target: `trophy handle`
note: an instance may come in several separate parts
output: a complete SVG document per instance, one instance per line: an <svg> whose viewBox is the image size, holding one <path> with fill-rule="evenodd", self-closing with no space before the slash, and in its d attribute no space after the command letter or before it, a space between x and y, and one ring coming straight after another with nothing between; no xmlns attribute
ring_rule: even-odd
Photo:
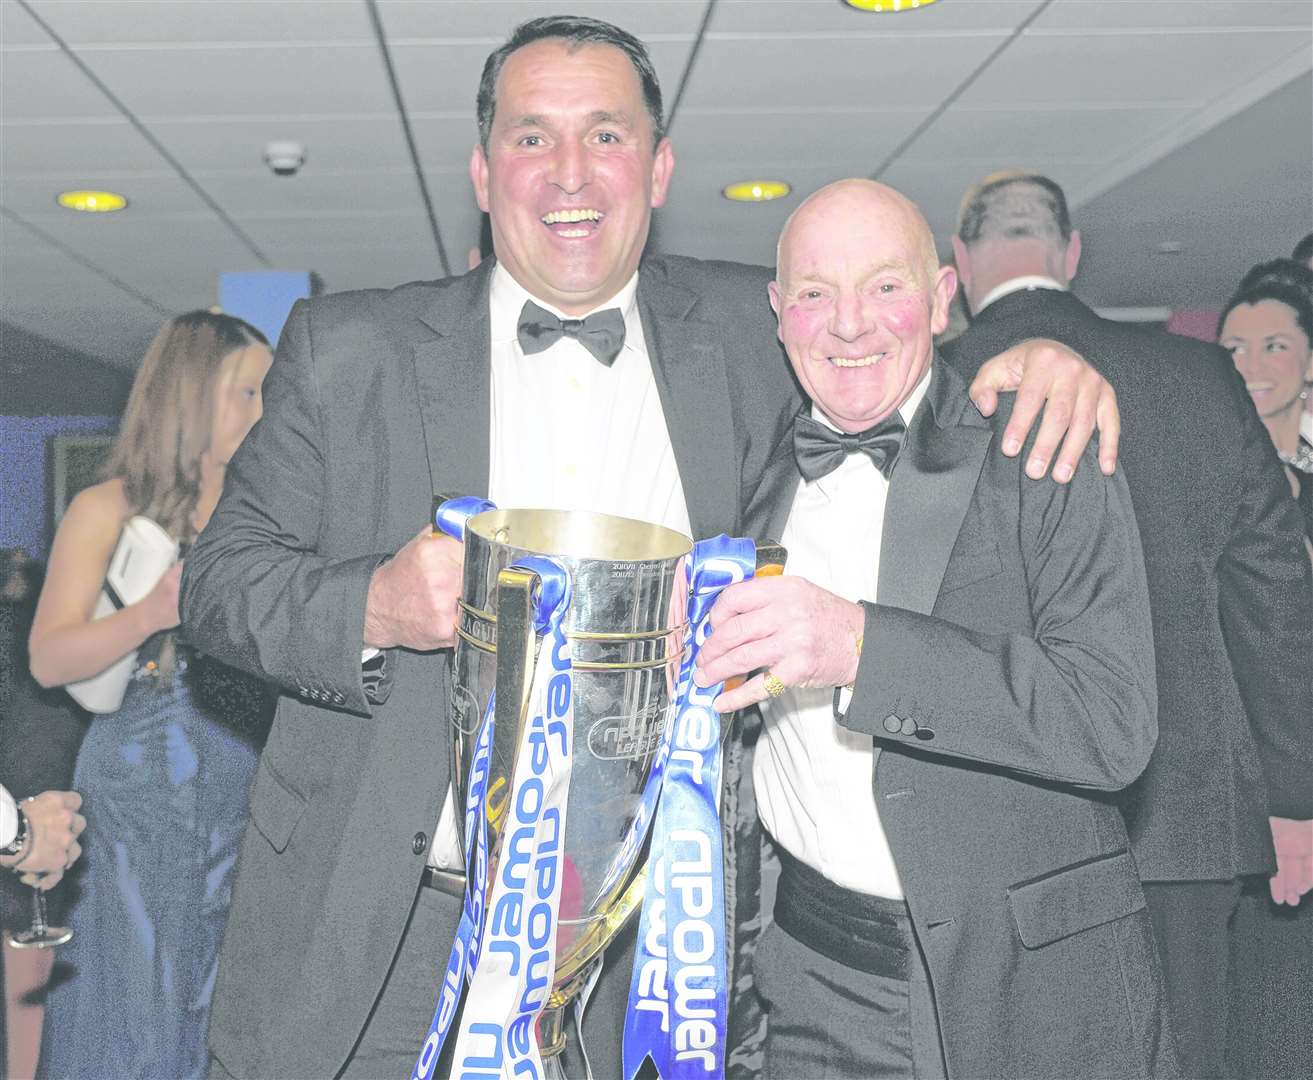
<svg viewBox="0 0 1313 1080"><path fill-rule="evenodd" d="M523 726L526 722L532 683L532 673L537 651L537 637L533 621L534 592L540 581L538 573L518 567L508 567L498 573L497 649L495 723L497 732L514 732L514 745L519 746Z"/></svg>
<svg viewBox="0 0 1313 1080"><path fill-rule="evenodd" d="M764 540L756 545L756 566L755 577L772 576L778 576L783 573L787 560L787 551L780 542L772 540Z"/></svg>

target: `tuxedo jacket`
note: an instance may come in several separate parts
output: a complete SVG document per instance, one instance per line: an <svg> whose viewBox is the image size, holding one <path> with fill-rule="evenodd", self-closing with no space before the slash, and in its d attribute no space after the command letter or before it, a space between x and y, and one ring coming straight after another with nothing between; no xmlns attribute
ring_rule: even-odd
<svg viewBox="0 0 1313 1080"><path fill-rule="evenodd" d="M201 648L285 690L254 782L211 1022L211 1048L234 1076L331 1076L346 1060L388 971L414 900L448 781L450 650L421 654L399 649L387 653L390 691L384 702L372 705L362 685L361 650L368 583L373 570L424 526L434 492L486 496L489 470L489 262L461 278L301 301L290 315L264 388L265 414L234 459L215 516L186 561L181 606L188 637ZM741 485L754 483L796 405L797 393L777 343L766 293L767 270L663 256L643 262L637 294L646 340L694 531L699 536L740 532Z"/></svg>
<svg viewBox="0 0 1313 1080"><path fill-rule="evenodd" d="M1136 858L1144 881L1224 879L1274 869L1268 815L1313 818L1313 607L1309 561L1302 544L1300 516L1271 442L1230 359L1220 348L1170 334L1149 332L1100 318L1069 292L1023 289L989 305L944 353L968 378L998 350L1029 337L1054 337L1084 355L1116 389L1122 420L1119 471L1125 472L1138 520L1152 603L1159 698L1159 742L1144 776L1122 798Z"/></svg>
<svg viewBox="0 0 1313 1080"><path fill-rule="evenodd" d="M1156 737L1153 659L1148 596L1134 518L1123 478L1104 478L1090 453L1069 486L1026 479L1019 458L1006 458L995 447L1008 411L986 420L971 406L961 376L937 360L925 399L912 420L889 486L879 557L878 596L865 601L864 643L853 695L840 723L875 740L874 795L930 977L949 1077L1147 1077L1174 1073L1148 916L1123 823L1110 795L1136 779L1148 760ZM748 529L780 534L799 483L789 436L784 437L748 510ZM740 880L740 898L754 887Z"/></svg>

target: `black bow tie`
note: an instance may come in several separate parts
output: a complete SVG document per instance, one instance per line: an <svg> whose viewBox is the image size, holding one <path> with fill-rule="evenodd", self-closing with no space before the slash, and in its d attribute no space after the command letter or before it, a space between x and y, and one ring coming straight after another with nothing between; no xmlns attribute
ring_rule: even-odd
<svg viewBox="0 0 1313 1080"><path fill-rule="evenodd" d="M888 480L901 448L906 428L897 410L873 427L860 433L845 433L837 431L805 414L796 417L794 427L794 451L798 467L804 479L810 482L835 470L850 453L864 452Z"/></svg>
<svg viewBox="0 0 1313 1080"><path fill-rule="evenodd" d="M524 304L517 326L517 338L524 353L530 355L546 350L563 336L574 338L599 361L609 367L614 361L623 346L625 331L623 315L618 308L610 308L593 314L584 319L562 319L529 300Z"/></svg>

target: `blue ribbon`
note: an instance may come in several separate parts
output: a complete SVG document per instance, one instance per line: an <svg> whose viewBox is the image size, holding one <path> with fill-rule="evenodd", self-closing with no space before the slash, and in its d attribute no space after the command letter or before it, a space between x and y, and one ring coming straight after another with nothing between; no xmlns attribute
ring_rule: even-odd
<svg viewBox="0 0 1313 1080"><path fill-rule="evenodd" d="M445 971L438 1004L427 1035L411 1075L413 1080L430 1079L450 1030L463 990L477 969L483 941L488 870L487 803L490 756L495 728L495 688L486 707L472 756L464 819L467 882L461 917ZM538 556L526 556L515 565L538 574L540 585L535 595L532 616L535 633L554 633L564 641L561 625L571 600L569 573L555 560ZM452 538L463 540L465 524L471 516L497 507L491 502L471 496L444 501L434 512L434 525Z"/></svg>
<svg viewBox="0 0 1313 1080"><path fill-rule="evenodd" d="M753 541L722 536L696 544L687 566L689 589L688 625L676 692L676 707L643 798L644 809L659 795L649 856L648 878L640 920L623 1047L624 1076L631 1080L649 1056L663 1080L724 1076L727 1007L723 865L718 805L721 771L720 717L711 706L722 684L698 688L692 678L697 655L711 630L707 615L724 587L752 576L756 567Z"/></svg>
<svg viewBox="0 0 1313 1080"><path fill-rule="evenodd" d="M466 982L477 965L482 935L488 863L486 798L491 748L495 724L495 690L486 708L471 761L470 783L467 795L464 822L467 882L461 916L442 983L440 999L424 1043L410 1080L427 1080L431 1077L450 1029Z"/></svg>
<svg viewBox="0 0 1313 1080"><path fill-rule="evenodd" d="M434 527L454 539L463 541L465 525L471 517L489 510L497 509L496 504L488 500L470 496L463 496L445 500L434 509Z"/></svg>

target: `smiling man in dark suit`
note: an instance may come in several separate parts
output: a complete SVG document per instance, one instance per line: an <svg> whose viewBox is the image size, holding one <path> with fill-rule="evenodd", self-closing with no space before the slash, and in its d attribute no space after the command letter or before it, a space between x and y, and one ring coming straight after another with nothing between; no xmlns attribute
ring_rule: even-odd
<svg viewBox="0 0 1313 1080"><path fill-rule="evenodd" d="M864 179L824 187L796 210L783 231L771 299L793 368L811 401L781 441L748 510L748 529L781 538L790 555L787 575L730 585L713 608L699 683L766 669L716 701L723 711L768 701L751 775L758 811L783 863L771 923L754 950L754 984L768 1011L764 1072L769 1077L1143 1077L1176 1075L1149 920L1121 817L1107 796L1134 781L1148 760L1156 737L1153 653L1144 569L1126 481L1083 466L1068 486L1035 486L1013 460L991 451L1005 425L972 409L962 377L934 356L933 334L943 331L957 278L940 266L928 226L915 206L892 189Z"/></svg>
<svg viewBox="0 0 1313 1080"><path fill-rule="evenodd" d="M754 483L798 399L764 303L767 269L643 254L653 209L663 203L673 167L656 76L643 44L614 26L588 19L555 16L524 24L488 58L478 96L480 140L470 159L476 198L490 215L496 257L461 278L317 298L292 311L265 389L265 415L231 465L224 498L185 566L181 608L189 637L203 648L286 689L256 778L210 1026L216 1076L404 1076L424 1041L460 910L460 860L448 772L450 656L462 553L457 542L431 534L425 515L435 491L487 496L503 505L605 511L664 524L695 536L743 532L739 493ZM1074 432L1054 466L1080 452L1104 384L1077 360L1040 349L1027 370L1075 409ZM599 1073L615 1073L629 974L621 961L608 964L583 1027ZM1047 415L1038 455L1046 465L1062 427ZM1006 363L995 367L994 389L1016 388Z"/></svg>
<svg viewBox="0 0 1313 1080"><path fill-rule="evenodd" d="M1117 389L1124 422L1123 461L1143 544L1153 609L1159 698L1159 742L1144 776L1122 796L1136 862L1143 878L1167 981L1183 1072L1192 1078L1225 1076L1231 924L1243 877L1273 870L1272 827L1309 846L1313 836L1313 606L1299 513L1269 439L1233 364L1222 350L1193 340L1101 319L1067 289L1080 260L1080 234L1072 228L1062 188L1046 177L1009 171L984 179L964 197L954 251L972 316L972 326L945 351L967 376L1001 348L1035 335L1057 338L1087 356Z"/></svg>

